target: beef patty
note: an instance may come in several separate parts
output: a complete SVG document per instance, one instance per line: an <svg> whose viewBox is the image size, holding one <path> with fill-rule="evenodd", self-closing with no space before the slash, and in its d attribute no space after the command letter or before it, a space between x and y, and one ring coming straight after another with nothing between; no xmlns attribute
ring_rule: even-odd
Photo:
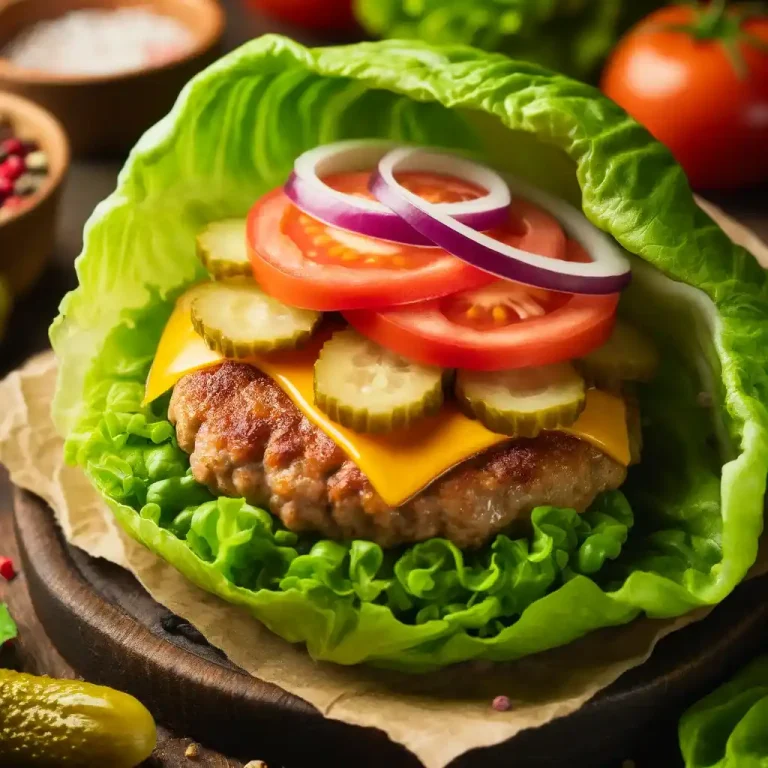
<svg viewBox="0 0 768 768"><path fill-rule="evenodd" d="M601 491L618 488L625 479L626 469L586 442L563 433L547 432L535 438L513 439L460 464L399 508L393 508L384 502L361 471L327 435L309 421L273 380L248 364L229 362L185 376L174 388L168 415L176 427L179 446L189 454L194 478L217 494L245 498L251 504L268 507L292 532L314 531L337 540L359 538L377 542L384 547L444 536L464 548L480 546L497 533L524 528L534 507L549 504L584 511Z"/></svg>

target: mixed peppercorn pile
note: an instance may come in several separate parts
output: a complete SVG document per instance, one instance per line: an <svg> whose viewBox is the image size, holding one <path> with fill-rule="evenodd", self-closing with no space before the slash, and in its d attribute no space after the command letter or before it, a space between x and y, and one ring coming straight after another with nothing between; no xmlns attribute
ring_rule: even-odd
<svg viewBox="0 0 768 768"><path fill-rule="evenodd" d="M22 208L31 204L35 196L45 181L48 174L49 162L47 154L41 148L38 142L33 139L17 135L12 121L6 116L0 115L0 223Z"/></svg>

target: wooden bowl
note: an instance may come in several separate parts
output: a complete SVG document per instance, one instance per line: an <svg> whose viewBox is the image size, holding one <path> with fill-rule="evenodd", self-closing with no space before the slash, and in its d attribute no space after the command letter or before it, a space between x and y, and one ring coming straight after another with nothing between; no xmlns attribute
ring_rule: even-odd
<svg viewBox="0 0 768 768"><path fill-rule="evenodd" d="M21 137L34 139L48 155L49 165L48 175L28 205L0 224L0 272L6 279L14 295L22 294L34 284L42 272L54 246L56 217L61 189L69 164L70 153L67 138L62 126L50 113L28 100L11 94L0 92L0 114L7 114Z"/></svg>
<svg viewBox="0 0 768 768"><path fill-rule="evenodd" d="M195 74L215 59L224 26L224 14L217 0L22 0L0 0L0 50L23 29L39 21L57 18L70 11L89 8L104 9L135 6L144 6L157 13L175 18L191 31L195 41L186 52L171 62L116 74L91 76L58 74L15 66L6 58L0 57L0 88L26 97L44 106L59 119L67 131L73 152L77 154L100 154L123 153L133 145L143 132L167 113L184 84Z"/></svg>

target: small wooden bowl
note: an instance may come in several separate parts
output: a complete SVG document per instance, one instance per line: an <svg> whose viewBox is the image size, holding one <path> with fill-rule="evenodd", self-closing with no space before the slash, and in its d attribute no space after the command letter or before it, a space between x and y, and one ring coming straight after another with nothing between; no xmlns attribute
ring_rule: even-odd
<svg viewBox="0 0 768 768"><path fill-rule="evenodd" d="M0 92L0 114L7 114L21 137L34 139L47 154L49 162L48 175L28 205L0 224L0 272L6 279L14 295L22 294L32 287L41 274L54 248L56 217L61 189L69 164L70 153L67 138L62 125L44 109L28 100L11 94Z"/></svg>
<svg viewBox="0 0 768 768"><path fill-rule="evenodd" d="M36 101L55 115L66 128L74 154L84 155L123 153L133 145L143 132L167 113L184 84L195 74L215 59L224 26L224 14L217 0L22 0L0 0L0 50L23 29L39 21L57 18L75 9L113 9L123 7L143 6L157 13L177 19L191 31L195 41L186 52L171 62L116 74L92 76L64 75L14 66L7 58L0 57L0 90L7 90Z"/></svg>

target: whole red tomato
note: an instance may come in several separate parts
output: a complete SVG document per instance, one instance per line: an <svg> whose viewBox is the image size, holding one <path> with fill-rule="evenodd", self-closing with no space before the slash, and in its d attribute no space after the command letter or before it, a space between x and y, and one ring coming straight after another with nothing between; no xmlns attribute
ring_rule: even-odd
<svg viewBox="0 0 768 768"><path fill-rule="evenodd" d="M736 6L728 8L716 0L705 6L672 6L653 13L628 33L615 50L605 70L602 85L604 92L648 128L655 137L668 146L687 173L692 186L703 189L730 189L768 181L768 16Z"/></svg>
<svg viewBox="0 0 768 768"><path fill-rule="evenodd" d="M322 30L346 30L354 28L355 22L352 10L352 0L250 0L251 4L258 9L269 15L293 24L311 29Z"/></svg>

